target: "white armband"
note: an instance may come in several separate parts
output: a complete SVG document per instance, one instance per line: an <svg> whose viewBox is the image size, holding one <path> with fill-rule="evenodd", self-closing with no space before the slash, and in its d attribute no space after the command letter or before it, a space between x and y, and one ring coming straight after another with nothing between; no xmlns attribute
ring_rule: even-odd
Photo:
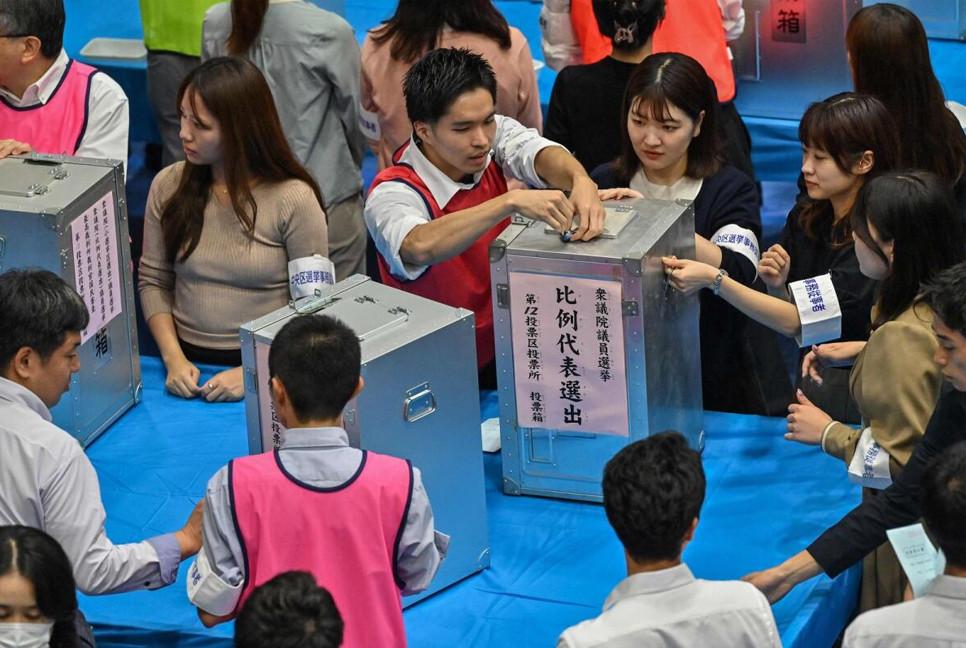
<svg viewBox="0 0 966 648"><path fill-rule="evenodd" d="M381 139L381 129L377 114L366 110L360 106L359 109L359 125L361 130L367 139L373 140L377 140Z"/></svg>
<svg viewBox="0 0 966 648"><path fill-rule="evenodd" d="M218 575L212 571L203 550L197 556L188 573L187 594L191 603L208 613L218 616L226 616L234 611L241 595L243 580L233 586L227 583Z"/></svg>
<svg viewBox="0 0 966 648"><path fill-rule="evenodd" d="M335 267L329 259L317 254L312 256L293 260L288 263L288 271L290 283L290 294L293 299L314 295L316 290L326 285L331 285L335 283Z"/></svg>
<svg viewBox="0 0 966 648"><path fill-rule="evenodd" d="M830 274L824 275L790 283L788 287L791 298L798 310L801 323L801 332L796 341L800 347L807 348L813 345L835 339L841 336L841 309Z"/></svg>
<svg viewBox="0 0 966 648"><path fill-rule="evenodd" d="M757 238L752 231L734 224L727 224L712 235L710 241L717 246L728 249L748 259L756 270L760 259L760 250Z"/></svg>
<svg viewBox="0 0 966 648"><path fill-rule="evenodd" d="M873 438L871 427L867 427L862 432L853 457L848 468L850 482L866 487L880 490L886 488L892 484L889 462L890 456Z"/></svg>

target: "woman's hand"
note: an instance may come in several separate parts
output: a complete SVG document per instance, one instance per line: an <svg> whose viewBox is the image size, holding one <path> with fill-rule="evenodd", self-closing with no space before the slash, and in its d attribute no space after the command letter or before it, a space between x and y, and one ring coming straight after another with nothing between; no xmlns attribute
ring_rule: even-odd
<svg viewBox="0 0 966 648"><path fill-rule="evenodd" d="M203 388L204 399L210 402L228 402L241 400L244 396L244 376L243 367L236 367L216 374L206 382Z"/></svg>
<svg viewBox="0 0 966 648"><path fill-rule="evenodd" d="M829 367L846 366L852 363L865 346L866 342L862 341L855 341L851 342L842 342L817 345L813 345L809 352L804 358L802 364L802 378L809 376L817 385L822 386L821 371Z"/></svg>
<svg viewBox="0 0 966 648"><path fill-rule="evenodd" d="M801 390L797 390L798 403L790 405L788 409L789 413L786 418L788 432L784 435L785 439L799 442L808 445L820 445L823 431L833 420L830 416L810 402Z"/></svg>
<svg viewBox="0 0 966 648"><path fill-rule="evenodd" d="M622 188L598 189L598 196L600 201L613 200L618 200L628 198L643 198L643 195L639 192L626 187Z"/></svg>
<svg viewBox="0 0 966 648"><path fill-rule="evenodd" d="M770 288L776 290L783 288L787 282L790 266L790 256L781 245L775 244L768 249L762 256L758 266L758 273L764 283Z"/></svg>
<svg viewBox="0 0 966 648"><path fill-rule="evenodd" d="M170 361L164 361L167 372L165 383L166 389L172 394L186 399L193 398L201 392L198 382L201 374L199 369L182 354L181 357Z"/></svg>
<svg viewBox="0 0 966 648"><path fill-rule="evenodd" d="M668 283L677 290L687 294L693 293L703 288L711 287L718 273L718 269L706 264L697 261L685 259L678 259L674 256L661 258Z"/></svg>

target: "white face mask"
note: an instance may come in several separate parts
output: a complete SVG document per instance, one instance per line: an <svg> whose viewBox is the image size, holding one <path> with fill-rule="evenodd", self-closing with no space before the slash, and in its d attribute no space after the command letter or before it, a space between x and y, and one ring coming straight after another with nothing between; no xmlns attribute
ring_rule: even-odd
<svg viewBox="0 0 966 648"><path fill-rule="evenodd" d="M48 648L54 623L0 623L0 648Z"/></svg>

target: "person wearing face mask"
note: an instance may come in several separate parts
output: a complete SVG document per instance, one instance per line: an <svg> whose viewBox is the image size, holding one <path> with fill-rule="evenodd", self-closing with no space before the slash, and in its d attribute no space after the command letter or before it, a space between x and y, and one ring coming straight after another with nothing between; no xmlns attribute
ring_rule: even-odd
<svg viewBox="0 0 966 648"><path fill-rule="evenodd" d="M95 646L90 629L79 612L71 564L61 546L52 537L41 531L27 526L0 526L0 648L85 648Z"/></svg>
<svg viewBox="0 0 966 648"><path fill-rule="evenodd" d="M940 178L928 172L893 172L871 179L859 192L851 211L852 236L861 273L878 284L872 315L872 333L867 342L853 341L817 345L805 356L802 371L821 384L820 367L852 364L849 385L863 417L860 431L836 421L799 392L799 403L789 406L787 439L811 445L820 445L823 451L846 462L851 481L864 485L863 499L877 498L901 471L923 434L938 397L942 379L941 368L932 361L938 344L931 328L933 312L926 304L915 304L920 285L929 281L938 273L966 259L966 238L951 191ZM867 558L864 565L861 606L865 610L901 602L905 582L891 546L885 543ZM709 285L710 270L686 262L673 280L683 290ZM752 316L774 305L751 304L734 286L722 286L721 295ZM761 296L761 300L779 302L776 298Z"/></svg>
<svg viewBox="0 0 966 648"><path fill-rule="evenodd" d="M760 215L755 185L746 175L723 162L716 130L718 103L712 81L697 61L683 54L666 53L649 56L637 67L629 80L621 112L627 121L622 133L622 152L615 162L596 167L591 176L601 189L626 186L649 199L694 200L695 246L697 259L746 286L754 282L759 259ZM745 347L745 318L725 303L702 294L700 323L703 400L705 409L745 413L764 413L764 397L754 372L750 349Z"/></svg>

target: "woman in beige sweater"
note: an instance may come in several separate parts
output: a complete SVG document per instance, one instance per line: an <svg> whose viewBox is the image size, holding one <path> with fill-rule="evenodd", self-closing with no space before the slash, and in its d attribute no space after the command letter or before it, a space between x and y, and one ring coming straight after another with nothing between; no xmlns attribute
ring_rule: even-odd
<svg viewBox="0 0 966 648"><path fill-rule="evenodd" d="M139 269L139 288L144 316L159 347L167 373L166 386L171 393L186 398L201 396L210 401L240 400L244 395L238 333L239 326L287 304L290 295L288 262L316 255L327 256L327 229L322 197L315 181L295 159L286 143L268 85L256 67L243 59L214 58L199 66L185 78L178 96L181 118L181 136L187 161L164 168L151 185L145 217L144 247ZM197 362L232 366L200 385Z"/></svg>
<svg viewBox="0 0 966 648"><path fill-rule="evenodd" d="M849 479L863 485L863 498L877 497L906 463L924 431L934 407L942 381L940 369L932 359L938 343L931 328L932 312L926 305L915 303L920 284L931 279L937 272L966 259L966 236L949 187L936 176L927 172L889 173L869 181L858 195L851 214L856 254L863 274L880 282L872 315L872 334L867 342L842 342L815 346L804 360L802 370L821 384L820 368L854 363L850 375L850 390L862 414L861 431L837 422L799 393L799 403L789 407L787 439L817 446L848 464ZM863 575L862 608L867 609L901 602L904 586L901 570L890 546L885 544L865 559Z"/></svg>

